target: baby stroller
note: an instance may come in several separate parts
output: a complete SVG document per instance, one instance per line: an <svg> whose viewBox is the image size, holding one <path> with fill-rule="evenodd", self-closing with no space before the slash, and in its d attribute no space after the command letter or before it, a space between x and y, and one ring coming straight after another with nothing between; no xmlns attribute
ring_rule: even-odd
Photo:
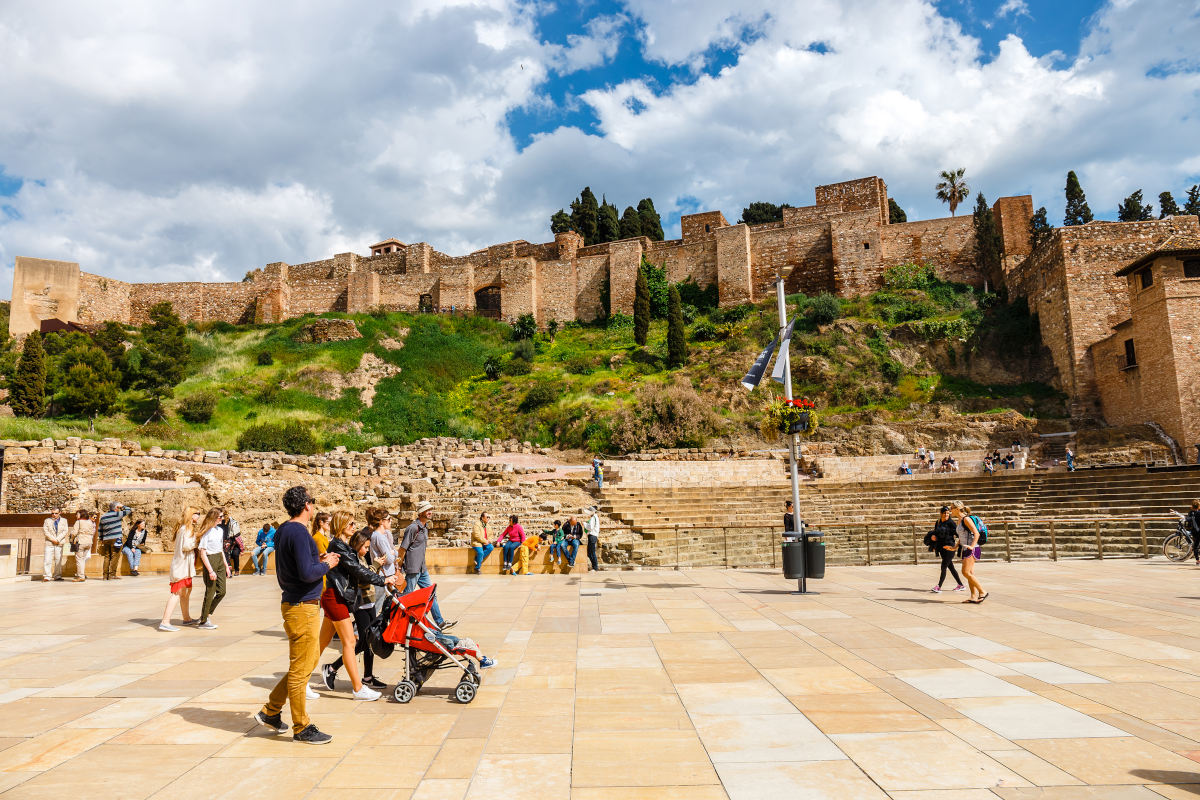
<svg viewBox="0 0 1200 800"><path fill-rule="evenodd" d="M379 635L373 637L373 648L377 655L387 658L397 646L403 651L405 658L404 675L394 688L394 699L401 704L410 702L434 671L441 669L462 669L462 676L454 691L455 700L464 704L472 702L481 683L480 665L490 663L479 651L477 645L470 639L452 636L441 632L428 613L436 586L429 586L401 596L390 595L385 601L381 614L374 626Z"/></svg>

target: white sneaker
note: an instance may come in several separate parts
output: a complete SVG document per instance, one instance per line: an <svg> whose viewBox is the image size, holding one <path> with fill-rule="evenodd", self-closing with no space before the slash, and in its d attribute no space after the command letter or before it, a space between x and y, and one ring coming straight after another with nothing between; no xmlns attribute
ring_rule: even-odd
<svg viewBox="0 0 1200 800"><path fill-rule="evenodd" d="M381 693L364 684L359 690L353 692L352 696L354 700L365 701L373 701L377 700L382 696Z"/></svg>
<svg viewBox="0 0 1200 800"><path fill-rule="evenodd" d="M306 698L310 700L316 699L320 699L321 695L315 691L311 685L306 685Z"/></svg>
<svg viewBox="0 0 1200 800"><path fill-rule="evenodd" d="M207 630L214 630L218 628L218 626L210 620L195 626L200 629Z"/></svg>
<svg viewBox="0 0 1200 800"><path fill-rule="evenodd" d="M158 631L170 632L174 632L179 630L179 628L168 623L160 623L158 627Z"/></svg>

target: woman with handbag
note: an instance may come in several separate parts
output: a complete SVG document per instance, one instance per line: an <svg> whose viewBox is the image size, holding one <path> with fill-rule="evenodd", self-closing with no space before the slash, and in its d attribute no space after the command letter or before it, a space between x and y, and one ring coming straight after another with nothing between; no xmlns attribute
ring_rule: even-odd
<svg viewBox="0 0 1200 800"><path fill-rule="evenodd" d="M129 565L131 576L138 576L141 557L146 550L147 528L145 520L138 520L130 530L121 549Z"/></svg>
<svg viewBox="0 0 1200 800"><path fill-rule="evenodd" d="M237 520L227 517L224 527L224 546L226 559L231 571L231 577L240 575L240 560L245 548L240 533L240 525Z"/></svg>
<svg viewBox="0 0 1200 800"><path fill-rule="evenodd" d="M74 582L80 582L86 580L86 563L91 554L96 530L95 524L91 519L92 513L86 509L81 509L78 513L76 522L71 533L70 540L75 549L75 573Z"/></svg>
<svg viewBox="0 0 1200 800"><path fill-rule="evenodd" d="M193 625L198 621L191 617L189 607L194 571L194 555L196 548L196 526L200 524L201 512L197 507L189 506L184 509L179 522L173 545L173 555L169 576L169 594L163 616L158 629L165 632L177 631L179 629L170 623L176 607L181 607L184 625Z"/></svg>
<svg viewBox="0 0 1200 800"><path fill-rule="evenodd" d="M358 592L357 602L351 608L357 632L357 641L354 648L354 654L363 653L363 671L361 683L365 686L381 692L387 685L373 675L374 655L368 640L368 633L376 617L375 594L376 586L387 586L387 580L378 575L375 569L365 565L369 557L370 535L362 530L352 536L347 546L343 546L343 541L338 539L331 542L330 550L339 554L350 566L343 570L340 563L336 571L354 575ZM345 662L344 655L322 668L322 679L327 688L332 690L338 672ZM331 581L339 581L339 576L332 576Z"/></svg>
<svg viewBox="0 0 1200 800"><path fill-rule="evenodd" d="M965 588L959 575L954 565L954 559L959 551L959 547L955 523L951 518L951 510L949 506L941 506L939 513L939 518L933 530L933 544L941 560L939 581L932 589L932 593L940 593L948 570L957 583L954 591L960 591Z"/></svg>
<svg viewBox="0 0 1200 800"><path fill-rule="evenodd" d="M359 559L358 554L350 546L354 516L351 512L339 510L333 514L331 526L333 536L329 544L329 552L337 554L348 563L344 566L340 563L326 574L326 587L321 595L320 604L325 614L319 640L319 650L323 652L336 632L341 642L342 658L352 685L354 700L373 701L382 697L378 690L364 684L360 677L355 656L357 642L351 610L357 611L362 603L359 586L364 583L380 586L394 584L394 578L386 579L368 569ZM336 671L330 663L322 669L322 676L326 687L332 690Z"/></svg>

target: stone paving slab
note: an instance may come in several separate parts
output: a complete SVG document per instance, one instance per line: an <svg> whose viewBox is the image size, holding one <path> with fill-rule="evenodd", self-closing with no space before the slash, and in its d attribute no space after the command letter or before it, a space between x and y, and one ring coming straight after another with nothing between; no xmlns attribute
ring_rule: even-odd
<svg viewBox="0 0 1200 800"><path fill-rule="evenodd" d="M810 597L774 572L709 570L518 576L441 576L442 609L501 663L489 673L475 703L463 706L450 699L453 675L439 674L410 705L354 702L345 679L308 707L315 722L336 737L331 745L314 749L268 733L251 719L287 662L273 577L238 576L216 616L219 630L160 633L154 628L167 594L165 580L149 577L80 584L0 583L0 793L6 798L347 797L398 798L542 798L586 800L765 798L1018 799L1200 797L1200 570L1159 560L982 563L977 571L992 595L981 605L963 605L961 593L930 594L931 567L832 568ZM390 681L400 668L397 658L376 661L378 676Z"/></svg>

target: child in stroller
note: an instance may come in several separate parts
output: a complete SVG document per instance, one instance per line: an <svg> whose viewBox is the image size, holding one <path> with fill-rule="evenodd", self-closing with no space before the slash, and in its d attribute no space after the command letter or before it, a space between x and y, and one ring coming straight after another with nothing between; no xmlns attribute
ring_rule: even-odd
<svg viewBox="0 0 1200 800"><path fill-rule="evenodd" d="M454 692L455 699L465 704L473 700L481 683L480 670L495 666L495 660L483 655L472 640L447 634L440 630L429 614L436 584L400 596L390 595L385 599L381 614L372 626L372 646L377 656L387 659L398 646L405 656L404 672L393 693L394 699L401 703L409 703L435 670L460 668L462 674Z"/></svg>

